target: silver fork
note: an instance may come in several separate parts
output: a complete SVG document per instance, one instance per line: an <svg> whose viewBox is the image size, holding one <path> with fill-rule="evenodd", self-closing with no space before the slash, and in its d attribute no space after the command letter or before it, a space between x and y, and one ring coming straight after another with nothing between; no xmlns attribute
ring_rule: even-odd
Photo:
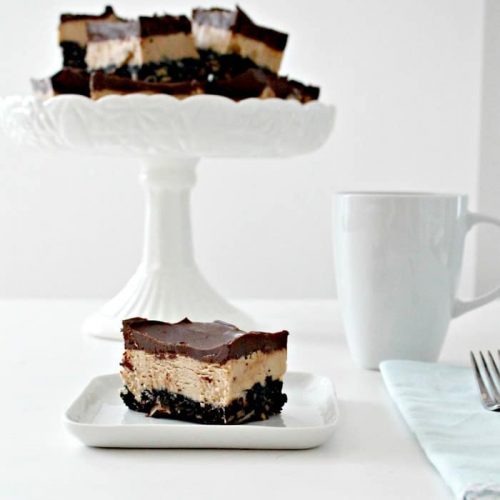
<svg viewBox="0 0 500 500"><path fill-rule="evenodd" d="M480 394L481 402L485 408L491 411L500 411L500 394L499 390L500 384L500 371L496 362L490 351L488 351L489 364L480 350L479 352L481 362L488 384L486 384L473 352L471 350L470 354L473 367ZM497 353L500 361L500 349Z"/></svg>

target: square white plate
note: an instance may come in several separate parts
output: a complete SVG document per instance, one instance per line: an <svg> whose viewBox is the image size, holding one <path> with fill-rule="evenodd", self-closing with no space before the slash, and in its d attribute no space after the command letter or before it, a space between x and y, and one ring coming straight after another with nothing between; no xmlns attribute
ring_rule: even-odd
<svg viewBox="0 0 500 500"><path fill-rule="evenodd" d="M289 372L285 376L284 391L288 396L288 400L281 414L267 420L239 425L204 425L174 420L150 418L141 413L129 410L120 399L119 394L122 384L119 374L102 375L93 379L65 413L65 424L69 431L86 445L100 447L145 448L235 448L258 449L304 449L319 446L331 436L338 419L338 405L333 386L328 378L307 373Z"/></svg>

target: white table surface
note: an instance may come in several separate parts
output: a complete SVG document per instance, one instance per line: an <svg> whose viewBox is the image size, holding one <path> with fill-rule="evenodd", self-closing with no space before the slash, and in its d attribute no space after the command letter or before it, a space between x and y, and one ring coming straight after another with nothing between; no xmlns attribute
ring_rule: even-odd
<svg viewBox="0 0 500 500"><path fill-rule="evenodd" d="M0 300L2 408L0 415L0 499L17 500L46 499L131 499L146 498L175 500L228 498L249 499L261 498L298 499L306 498L428 500L453 498L441 478L429 463L386 393L379 372L359 370L351 361L342 331L338 306L334 301L238 302L241 306L272 328L290 329L289 369L309 371L329 376L335 383L340 401L341 418L333 438L321 448L302 451L187 450L131 450L86 448L66 432L62 424L62 413L93 376L117 371L122 349L120 343L84 337L79 330L82 320L96 307L97 301L71 300ZM500 348L500 304L493 304L454 321L443 352L442 361L466 365L470 348Z"/></svg>

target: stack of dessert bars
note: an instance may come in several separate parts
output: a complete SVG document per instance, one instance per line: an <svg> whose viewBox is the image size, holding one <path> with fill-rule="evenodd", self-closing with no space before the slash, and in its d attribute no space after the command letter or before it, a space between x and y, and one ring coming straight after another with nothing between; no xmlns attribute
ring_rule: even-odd
<svg viewBox="0 0 500 500"><path fill-rule="evenodd" d="M38 97L46 98L62 94L78 94L96 99L113 94L123 95L132 93L155 94L166 94L181 98L197 94L215 94L239 100L251 97L293 99L303 103L319 98L319 89L279 75L279 70L288 38L288 34L256 25L240 7L230 10L217 8L193 10L192 17L167 15L142 16L129 20L120 17L108 5L101 15L75 14L61 14L59 29L59 41L63 56L63 69L48 78L32 80L33 90Z"/></svg>

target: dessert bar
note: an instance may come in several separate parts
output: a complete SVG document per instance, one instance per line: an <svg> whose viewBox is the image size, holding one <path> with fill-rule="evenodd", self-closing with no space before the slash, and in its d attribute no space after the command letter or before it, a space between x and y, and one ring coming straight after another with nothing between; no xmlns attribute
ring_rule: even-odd
<svg viewBox="0 0 500 500"><path fill-rule="evenodd" d="M86 23L89 21L97 22L116 22L120 20L116 15L111 6L107 6L101 15L77 14L73 14L65 13L60 16L59 33L59 43L63 53L63 67L72 67L86 69L86 64L85 59L88 40Z"/></svg>
<svg viewBox="0 0 500 500"><path fill-rule="evenodd" d="M196 45L205 63L209 68L213 78L233 76L246 69L253 67L261 67L273 73L278 73L287 41L288 35L269 28L262 27L255 24L241 8L237 7L235 11L217 8L207 9L194 9L192 14L193 26L193 33Z"/></svg>
<svg viewBox="0 0 500 500"><path fill-rule="evenodd" d="M88 43L86 59L88 67L91 71L104 70L108 72L117 71L125 76L130 76L137 79L153 81L164 80L185 80L194 78L198 74L199 62L199 55L196 49L191 31L191 21L185 16L176 16L165 15L148 17L141 16L136 20L115 23L99 22L87 22Z"/></svg>
<svg viewBox="0 0 500 500"><path fill-rule="evenodd" d="M178 419L207 424L237 424L257 420L263 420L280 412L286 401L286 396L282 391L287 355L287 331L273 333L245 332L232 325L218 321L210 323L191 322L187 318L177 323L168 323L140 318L134 318L123 321L123 333L125 346L121 374L124 385L121 396L126 405L132 410L143 412L152 417Z"/></svg>
<svg viewBox="0 0 500 500"><path fill-rule="evenodd" d="M318 87L308 86L296 81L270 74L258 68L249 69L234 77L221 80L215 80L206 84L206 92L212 94L222 95L238 101L250 97L255 97L263 99L268 98L293 99L304 103L318 99L320 90Z"/></svg>
<svg viewBox="0 0 500 500"><path fill-rule="evenodd" d="M306 85L278 74L288 37L286 33L258 25L238 6L233 10L218 8L197 8L192 11L192 17L167 15L142 16L129 20L118 17L111 6L107 6L101 15L64 13L60 16L59 39L63 52L63 69L49 78L31 80L35 96L46 98L66 94L84 95L96 100L109 95L144 94L167 94L181 99L198 94L213 94L227 97L237 101L252 97L263 99L269 98L290 99L305 103L319 98L319 87Z"/></svg>

